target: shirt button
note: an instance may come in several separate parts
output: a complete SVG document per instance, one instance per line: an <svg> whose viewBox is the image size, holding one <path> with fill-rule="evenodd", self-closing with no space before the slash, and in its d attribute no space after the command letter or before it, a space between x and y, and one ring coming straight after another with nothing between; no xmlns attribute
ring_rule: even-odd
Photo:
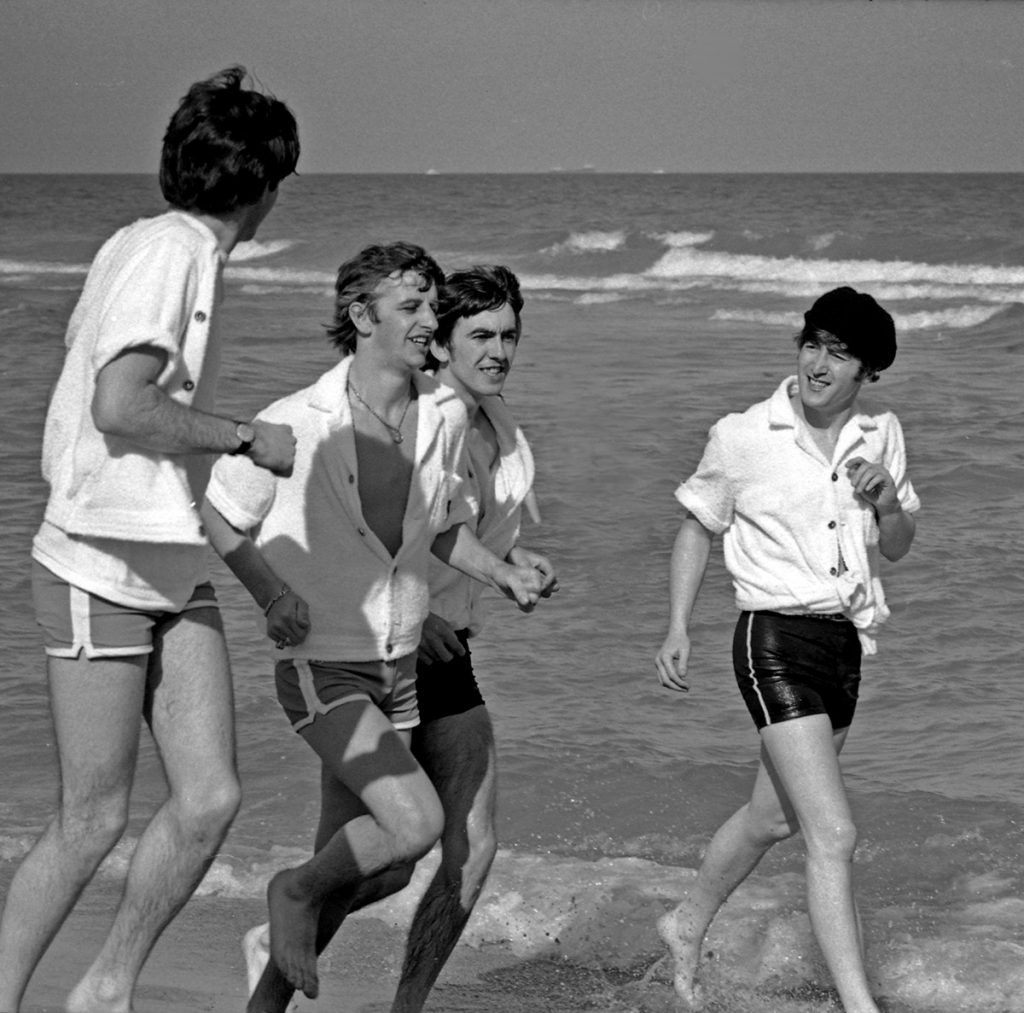
<svg viewBox="0 0 1024 1013"><path fill-rule="evenodd" d="M201 310L197 310L194 315L195 320L200 323L205 322L207 318L207 316L205 312Z"/></svg>
<svg viewBox="0 0 1024 1013"><path fill-rule="evenodd" d="M838 473L833 472L831 476L831 480L834 482L838 481Z"/></svg>
<svg viewBox="0 0 1024 1013"><path fill-rule="evenodd" d="M836 526L836 521L832 520L828 524L829 529L835 529L837 525Z"/></svg>
<svg viewBox="0 0 1024 1013"><path fill-rule="evenodd" d="M385 645L386 651L389 654L391 654L393 650L393 644L389 643Z"/></svg>
<svg viewBox="0 0 1024 1013"><path fill-rule="evenodd" d="M361 536L365 536L365 529L361 527L360 526L357 530L358 532Z"/></svg>
<svg viewBox="0 0 1024 1013"><path fill-rule="evenodd" d="M187 380L183 382L183 389L187 391L192 391L195 387L195 383L191 380Z"/></svg>
<svg viewBox="0 0 1024 1013"><path fill-rule="evenodd" d="M353 484L355 481L354 475L350 474L348 476L348 480L349 484Z"/></svg>
<svg viewBox="0 0 1024 1013"><path fill-rule="evenodd" d="M831 577L832 575L833 577L837 575L837 569L836 567L832 567L829 572L830 572Z"/></svg>

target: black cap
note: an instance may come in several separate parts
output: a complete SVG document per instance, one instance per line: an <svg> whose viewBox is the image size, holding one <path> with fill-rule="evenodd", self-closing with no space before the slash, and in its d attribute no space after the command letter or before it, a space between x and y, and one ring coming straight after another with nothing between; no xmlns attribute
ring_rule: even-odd
<svg viewBox="0 0 1024 1013"><path fill-rule="evenodd" d="M869 294L856 292L852 287L844 286L827 292L816 300L811 309L804 314L805 324L830 333L844 344L850 353L871 370L880 371L889 367L895 359L897 348L893 318Z"/></svg>

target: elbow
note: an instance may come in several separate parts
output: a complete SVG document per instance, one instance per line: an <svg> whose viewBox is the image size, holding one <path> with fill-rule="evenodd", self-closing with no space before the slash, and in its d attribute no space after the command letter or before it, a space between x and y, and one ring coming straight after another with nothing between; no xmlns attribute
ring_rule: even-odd
<svg viewBox="0 0 1024 1013"><path fill-rule="evenodd" d="M132 433L137 432L137 426L133 426L128 413L122 399L115 397L101 385L97 387L91 406L91 415L94 426L100 433L110 436L129 437Z"/></svg>
<svg viewBox="0 0 1024 1013"><path fill-rule="evenodd" d="M102 434L117 436L123 435L124 427L121 414L115 405L111 404L108 399L97 396L93 401L91 408L92 421L96 429Z"/></svg>
<svg viewBox="0 0 1024 1013"><path fill-rule="evenodd" d="M913 533L911 532L910 536L905 538L886 543L885 541L880 542L879 546L879 550L882 556L887 560L894 563L900 560L907 555L911 547L913 540Z"/></svg>

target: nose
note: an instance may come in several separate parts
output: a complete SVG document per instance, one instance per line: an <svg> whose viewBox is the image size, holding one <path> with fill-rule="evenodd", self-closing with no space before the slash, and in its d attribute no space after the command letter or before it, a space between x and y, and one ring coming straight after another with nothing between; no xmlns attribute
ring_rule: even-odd
<svg viewBox="0 0 1024 1013"><path fill-rule="evenodd" d="M436 314L433 308L428 304L424 302L420 315L421 323L431 331L431 333L435 332L438 326L438 322Z"/></svg>
<svg viewBox="0 0 1024 1013"><path fill-rule="evenodd" d="M811 368L814 373L820 373L826 371L828 360L828 350L822 346L815 349L811 359Z"/></svg>
<svg viewBox="0 0 1024 1013"><path fill-rule="evenodd" d="M494 335L487 343L486 349L488 356L497 361L504 362L506 358L506 352L504 343L500 335Z"/></svg>

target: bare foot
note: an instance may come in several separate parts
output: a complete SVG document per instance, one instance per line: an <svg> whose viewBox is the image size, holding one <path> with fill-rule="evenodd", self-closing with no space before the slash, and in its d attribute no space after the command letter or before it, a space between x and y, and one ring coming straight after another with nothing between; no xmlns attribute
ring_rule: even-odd
<svg viewBox="0 0 1024 1013"><path fill-rule="evenodd" d="M702 1000L699 987L696 982L702 936L697 934L699 930L686 908L686 901L664 915L657 922L658 933L668 948L674 963L673 982L676 993L685 1009L698 1010Z"/></svg>
<svg viewBox="0 0 1024 1013"><path fill-rule="evenodd" d="M289 888L295 875L291 869L275 874L268 886L268 904L270 916L270 953L276 966L293 988L304 993L309 998L316 998L318 994L317 957L315 948L319 910L304 896Z"/></svg>
<svg viewBox="0 0 1024 1013"><path fill-rule="evenodd" d="M242 948L246 966L247 984L247 993L250 999L254 996L270 957L270 923L264 923L250 929L243 938ZM299 1004L293 999L289 999L284 1013L297 1013Z"/></svg>

